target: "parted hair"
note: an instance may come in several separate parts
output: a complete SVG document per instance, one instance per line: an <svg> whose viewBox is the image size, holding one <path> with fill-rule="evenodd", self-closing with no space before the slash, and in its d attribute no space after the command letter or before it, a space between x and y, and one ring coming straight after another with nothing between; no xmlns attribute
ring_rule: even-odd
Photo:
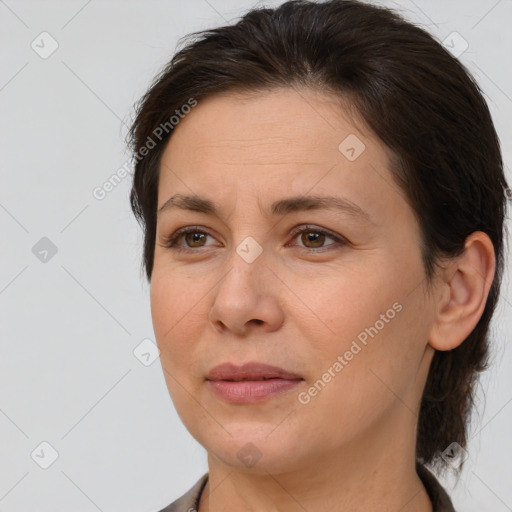
<svg viewBox="0 0 512 512"><path fill-rule="evenodd" d="M431 35L390 9L353 0L331 0L320 3L304 0L291 0L273 8L254 8L231 24L190 34L180 41L184 44L156 77L136 106L135 117L127 138L133 155L134 171L130 201L132 209L143 230L144 238L142 267L149 282L152 274L156 231L157 192L161 154L178 123L170 126L169 117L183 112L183 106L219 92L257 92L279 87L306 88L332 93L348 103L391 153L390 170L397 186L404 192L421 228L421 251L427 282L431 282L439 262L461 254L467 237L476 230L485 232L493 243L496 259L496 271L484 311L477 325L463 343L453 350L435 352L421 400L418 419L416 453L417 461L443 471L448 467L442 452L454 442L466 448L478 375L490 365L489 324L497 303L503 269L504 220L507 201L507 188L499 142L487 104L476 81L462 63Z"/></svg>

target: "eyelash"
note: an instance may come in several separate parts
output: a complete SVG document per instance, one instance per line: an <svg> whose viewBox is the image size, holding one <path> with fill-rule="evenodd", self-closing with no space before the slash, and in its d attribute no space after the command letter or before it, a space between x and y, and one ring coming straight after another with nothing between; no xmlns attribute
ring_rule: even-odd
<svg viewBox="0 0 512 512"><path fill-rule="evenodd" d="M348 245L349 241L344 238L336 235L328 231L309 225L304 225L298 230L294 229L290 234L294 240L296 237L304 232L310 232L327 236L333 239L336 242L319 248L298 247L308 252L325 252L325 250L332 246L341 246ZM181 228L171 235L163 238L163 247L176 251L192 253L203 247L192 248L190 247L181 247L177 245L177 241L184 235L191 233L197 233L212 236L211 234L197 226L188 226L190 227Z"/></svg>

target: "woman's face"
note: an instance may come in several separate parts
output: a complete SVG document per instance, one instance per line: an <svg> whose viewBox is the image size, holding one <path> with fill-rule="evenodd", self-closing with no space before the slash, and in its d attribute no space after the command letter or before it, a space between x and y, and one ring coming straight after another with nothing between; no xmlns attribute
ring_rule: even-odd
<svg viewBox="0 0 512 512"><path fill-rule="evenodd" d="M237 469L256 471L284 471L343 454L350 459L383 449L396 454L400 443L413 450L418 408L433 351L427 342L435 314L434 294L427 293L425 274L421 259L419 227L404 195L391 178L386 148L370 133L358 131L332 96L308 90L282 89L248 96L226 93L201 100L175 129L162 157L158 194L158 209L167 204L158 214L154 267L151 282L151 303L154 328L169 393L185 426L216 460ZM240 365L253 361L279 367L299 377L275 394L265 394L266 384L213 384L207 378L211 369L224 362ZM216 213L206 211L204 204L178 199L178 195L195 197L213 203ZM166 240L179 229L189 226L192 233L179 235L173 248L165 247ZM235 394L243 387L248 393L264 390L252 398ZM320 196L337 199L337 203L314 203ZM231 399L216 392L216 386L231 390ZM274 208L274 203L298 198Z"/></svg>

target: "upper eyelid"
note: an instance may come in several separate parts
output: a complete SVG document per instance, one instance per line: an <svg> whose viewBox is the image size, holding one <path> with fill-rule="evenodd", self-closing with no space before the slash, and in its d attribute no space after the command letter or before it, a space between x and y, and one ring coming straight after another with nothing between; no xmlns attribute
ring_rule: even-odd
<svg viewBox="0 0 512 512"><path fill-rule="evenodd" d="M339 235L328 229L308 224L301 224L290 231L290 235L293 236L304 231L308 230L313 232L317 231L330 236L336 239L344 239L343 235Z"/></svg>

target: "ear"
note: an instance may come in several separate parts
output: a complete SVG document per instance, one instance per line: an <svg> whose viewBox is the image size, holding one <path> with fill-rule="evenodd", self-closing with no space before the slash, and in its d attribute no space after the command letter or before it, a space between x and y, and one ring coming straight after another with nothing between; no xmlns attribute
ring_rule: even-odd
<svg viewBox="0 0 512 512"><path fill-rule="evenodd" d="M441 272L435 319L429 337L429 344L436 350L445 351L453 349L460 345L474 329L483 313L495 272L495 254L492 242L487 234L477 231L468 236L465 242L464 252L459 256L450 260L448 264Z"/></svg>

